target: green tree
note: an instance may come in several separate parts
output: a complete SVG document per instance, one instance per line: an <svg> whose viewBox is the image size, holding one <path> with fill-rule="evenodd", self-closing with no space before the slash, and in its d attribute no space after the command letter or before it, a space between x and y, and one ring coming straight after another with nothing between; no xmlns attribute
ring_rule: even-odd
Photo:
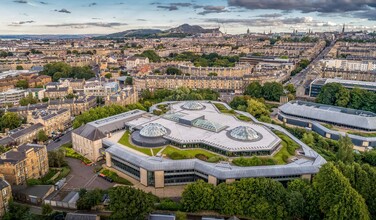
<svg viewBox="0 0 376 220"><path fill-rule="evenodd" d="M333 105L336 103L338 95L342 87L342 85L338 83L330 83L326 84L322 87L320 92L318 96L317 97L316 101L323 104Z"/></svg>
<svg viewBox="0 0 376 220"><path fill-rule="evenodd" d="M107 73L105 76L105 78L109 79L113 76L112 75L111 73Z"/></svg>
<svg viewBox="0 0 376 220"><path fill-rule="evenodd" d="M320 171L315 177L313 181L314 187L318 194L319 198L318 205L321 211L324 215L324 219L363 219L365 220L370 219L368 210L366 205L364 199L355 189L351 187L350 183L335 166L331 163L327 163L321 167Z"/></svg>
<svg viewBox="0 0 376 220"><path fill-rule="evenodd" d="M9 205L8 210L5 214L2 219L5 220L31 220L36 219L30 212L30 208L24 205L15 204L14 202L10 202Z"/></svg>
<svg viewBox="0 0 376 220"><path fill-rule="evenodd" d="M65 164L66 166L65 157L65 153L64 149L60 148L60 149L48 152L48 159L49 165L50 167L54 167L59 168L64 166Z"/></svg>
<svg viewBox="0 0 376 220"><path fill-rule="evenodd" d="M37 140L41 142L44 142L48 140L48 136L46 134L44 130L40 130L37 135Z"/></svg>
<svg viewBox="0 0 376 220"><path fill-rule="evenodd" d="M207 75L210 76L218 76L218 74L214 72L211 72Z"/></svg>
<svg viewBox="0 0 376 220"><path fill-rule="evenodd" d="M336 95L336 99L335 104L337 106L343 107L347 107L347 106L350 101L350 91L347 89L343 87L341 87Z"/></svg>
<svg viewBox="0 0 376 220"><path fill-rule="evenodd" d="M16 68L16 70L24 70L23 66L21 65L17 65Z"/></svg>
<svg viewBox="0 0 376 220"><path fill-rule="evenodd" d="M257 98L261 98L262 96L262 85L258 82L256 81L251 83L246 87L245 91L245 95L249 95L249 96Z"/></svg>
<svg viewBox="0 0 376 220"><path fill-rule="evenodd" d="M296 179L288 183L287 191L288 189L287 203L289 214L293 219L312 219L310 220L318 219L322 219L320 210L318 206L317 207L318 201L318 197L317 193L312 184L305 180L301 179Z"/></svg>
<svg viewBox="0 0 376 220"><path fill-rule="evenodd" d="M287 84L289 85L285 86L285 89L291 94L295 94L296 92L296 90L293 84Z"/></svg>
<svg viewBox="0 0 376 220"><path fill-rule="evenodd" d="M284 91L283 86L281 83L273 82L266 82L263 87L262 90L262 92L264 99L272 101L279 101L280 97L280 96L284 95Z"/></svg>
<svg viewBox="0 0 376 220"><path fill-rule="evenodd" d="M17 81L15 86L19 88L25 89L29 88L29 86L28 81L24 80L20 80L18 81Z"/></svg>
<svg viewBox="0 0 376 220"><path fill-rule="evenodd" d="M143 51L141 54L141 56L149 58L150 61L153 62L160 62L161 59L159 55L153 50L145 50L147 51Z"/></svg>
<svg viewBox="0 0 376 220"><path fill-rule="evenodd" d="M310 146L313 146L315 144L315 140L313 135L311 134L313 133L304 133L303 136L302 141L306 144Z"/></svg>
<svg viewBox="0 0 376 220"><path fill-rule="evenodd" d="M175 67L171 67L171 66L166 69L166 74L169 75L180 75L182 74L181 70Z"/></svg>
<svg viewBox="0 0 376 220"><path fill-rule="evenodd" d="M26 106L30 104L34 104L38 103L38 100L36 98L32 97L32 96L30 93L29 95L24 98L23 98L19 100L19 104L22 106Z"/></svg>
<svg viewBox="0 0 376 220"><path fill-rule="evenodd" d="M11 130L16 128L20 126L21 126L22 122L22 118L15 113L11 112L6 112L1 118L0 125L1 129L3 129L7 128Z"/></svg>
<svg viewBox="0 0 376 220"><path fill-rule="evenodd" d="M111 198L109 208L112 212L111 217L113 219L128 219L141 220L145 219L146 215L151 212L154 208L154 203L156 202L157 198L151 194L148 194L140 190L125 186L118 187L114 187L109 189L109 197Z"/></svg>
<svg viewBox="0 0 376 220"><path fill-rule="evenodd" d="M337 159L345 163L350 163L354 162L353 144L350 138L347 135L344 137L341 136L339 140L339 146L337 154Z"/></svg>
<svg viewBox="0 0 376 220"><path fill-rule="evenodd" d="M49 98L48 97L44 97L43 99L42 97L42 102L48 102L49 100Z"/></svg>
<svg viewBox="0 0 376 220"><path fill-rule="evenodd" d="M104 194L104 191L100 189L93 189L95 190L88 191L84 190L80 190L79 194L79 198L77 201L77 209L82 210L91 210L91 208L97 205L99 205Z"/></svg>
<svg viewBox="0 0 376 220"><path fill-rule="evenodd" d="M52 209L51 205L47 204L43 204L42 207L42 215L50 215L53 211L53 207Z"/></svg>
<svg viewBox="0 0 376 220"><path fill-rule="evenodd" d="M247 107L248 105L247 112L248 112L252 115L257 118L260 118L261 116L265 116L269 117L269 113L270 113L268 109L265 104L255 99L252 99L252 98L247 101Z"/></svg>
<svg viewBox="0 0 376 220"><path fill-rule="evenodd" d="M199 180L195 182L186 186L186 187L182 194L182 204L185 210L191 212L193 212L201 210L212 210L214 207L215 198L214 195L214 185L205 182L201 180Z"/></svg>
<svg viewBox="0 0 376 220"><path fill-rule="evenodd" d="M133 85L133 78L129 76L128 76L125 81L125 84L128 85Z"/></svg>

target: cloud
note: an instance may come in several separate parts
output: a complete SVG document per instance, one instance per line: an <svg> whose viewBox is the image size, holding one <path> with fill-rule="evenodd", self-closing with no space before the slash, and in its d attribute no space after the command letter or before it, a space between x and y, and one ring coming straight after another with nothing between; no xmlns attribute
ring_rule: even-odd
<svg viewBox="0 0 376 220"><path fill-rule="evenodd" d="M336 23L328 22L323 22L315 20L311 17L302 17L282 18L278 18L267 17L263 18L259 18L239 19L229 19L213 18L205 19L206 22L224 23L231 24L238 24L250 27L263 27L267 28L272 27L286 27L290 28L295 27L293 28L306 27L321 27L336 26L337 24Z"/></svg>
<svg viewBox="0 0 376 220"><path fill-rule="evenodd" d="M24 0L15 0L12 2L23 4L28 4L28 1Z"/></svg>
<svg viewBox="0 0 376 220"><path fill-rule="evenodd" d="M271 14L263 14L256 17L268 18L272 18L281 17L284 15L277 13L273 13Z"/></svg>
<svg viewBox="0 0 376 220"><path fill-rule="evenodd" d="M225 6L204 6L202 7L204 11L203 11L197 14L201 15L204 15L212 13L218 13L229 12L227 11Z"/></svg>
<svg viewBox="0 0 376 220"><path fill-rule="evenodd" d="M242 7L253 10L258 9L265 9L288 10L297 10L305 13L314 12L332 13L333 12L345 12L352 11L367 10L371 7L376 7L376 0L313 0L290 0L286 1L278 0L262 0L264 1L256 0L228 0L228 5L233 6Z"/></svg>
<svg viewBox="0 0 376 220"><path fill-rule="evenodd" d="M359 18L367 19L371 21L376 21L376 9L372 9L372 10L357 12L353 13L353 16Z"/></svg>
<svg viewBox="0 0 376 220"><path fill-rule="evenodd" d="M48 5L48 3L43 1L40 1L39 3L44 5Z"/></svg>
<svg viewBox="0 0 376 220"><path fill-rule="evenodd" d="M65 10L64 8L59 10L55 9L54 11L62 13L66 13L70 14L71 12L66 9Z"/></svg>
<svg viewBox="0 0 376 220"><path fill-rule="evenodd" d="M104 22L88 22L84 23L69 23L57 24L43 25L46 27L56 28L63 27L67 27L77 29L93 27L97 27L112 28L116 27L123 26L127 25L127 23L113 22L108 22L110 23Z"/></svg>
<svg viewBox="0 0 376 220"><path fill-rule="evenodd" d="M92 7L97 5L97 3L95 2L91 3L87 6L89 7Z"/></svg>
<svg viewBox="0 0 376 220"><path fill-rule="evenodd" d="M137 21L148 21L145 19L137 19Z"/></svg>
<svg viewBox="0 0 376 220"><path fill-rule="evenodd" d="M25 21L13 22L7 26L20 26L26 24L35 23L35 21L31 20L27 20L29 21Z"/></svg>
<svg viewBox="0 0 376 220"><path fill-rule="evenodd" d="M166 9L169 11L174 11L179 9L177 6L173 5L158 5L157 8Z"/></svg>

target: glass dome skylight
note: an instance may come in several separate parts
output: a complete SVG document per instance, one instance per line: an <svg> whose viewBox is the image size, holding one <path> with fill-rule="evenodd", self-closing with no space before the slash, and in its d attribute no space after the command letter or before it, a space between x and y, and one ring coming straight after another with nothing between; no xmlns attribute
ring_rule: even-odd
<svg viewBox="0 0 376 220"><path fill-rule="evenodd" d="M192 125L196 127L198 127L207 130L215 132L218 132L226 128L227 127L218 123L203 119L198 119L194 121L193 121Z"/></svg>
<svg viewBox="0 0 376 220"><path fill-rule="evenodd" d="M186 102L182 107L183 109L190 110L201 110L205 108L205 106L198 102L194 101L188 101L190 102Z"/></svg>
<svg viewBox="0 0 376 220"><path fill-rule="evenodd" d="M165 127L158 123L151 123L143 127L140 131L140 135L144 137L160 137L166 134L167 134L167 129Z"/></svg>
<svg viewBox="0 0 376 220"><path fill-rule="evenodd" d="M253 129L249 127L245 126L240 126L231 130L230 135L233 138L239 140L245 141L249 141L256 140L260 138L260 135Z"/></svg>

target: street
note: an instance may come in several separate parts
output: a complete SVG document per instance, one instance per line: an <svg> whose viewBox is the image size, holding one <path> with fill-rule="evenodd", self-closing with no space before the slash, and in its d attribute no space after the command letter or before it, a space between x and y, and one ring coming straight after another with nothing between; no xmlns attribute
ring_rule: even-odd
<svg viewBox="0 0 376 220"><path fill-rule="evenodd" d="M71 131L68 131L66 134L59 138L61 139L61 140L57 142L51 141L47 146L47 151L51 151L55 150L61 146L61 145L71 142Z"/></svg>
<svg viewBox="0 0 376 220"><path fill-rule="evenodd" d="M309 71L313 70L313 66L315 66L317 62L318 62L325 57L330 50L335 44L336 40L333 40L330 45L320 52L312 62L304 69L300 72L294 76L293 75L289 81L285 83L285 85L289 84L293 84L295 87L296 88L303 83L306 77L306 75Z"/></svg>

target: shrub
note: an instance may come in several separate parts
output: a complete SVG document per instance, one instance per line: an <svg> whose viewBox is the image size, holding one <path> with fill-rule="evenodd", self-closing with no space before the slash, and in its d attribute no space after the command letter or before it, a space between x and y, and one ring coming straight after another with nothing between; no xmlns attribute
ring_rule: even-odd
<svg viewBox="0 0 376 220"><path fill-rule="evenodd" d="M200 160L207 161L208 159L208 157L206 155L202 154L196 154L195 157Z"/></svg>
<svg viewBox="0 0 376 220"><path fill-rule="evenodd" d="M164 199L157 205L157 209L162 210L176 211L181 210L181 204L177 202L175 202L170 199Z"/></svg>
<svg viewBox="0 0 376 220"><path fill-rule="evenodd" d="M168 153L168 157L173 160L177 160L188 159L188 157L184 155L179 153L180 152L173 152L169 154Z"/></svg>

